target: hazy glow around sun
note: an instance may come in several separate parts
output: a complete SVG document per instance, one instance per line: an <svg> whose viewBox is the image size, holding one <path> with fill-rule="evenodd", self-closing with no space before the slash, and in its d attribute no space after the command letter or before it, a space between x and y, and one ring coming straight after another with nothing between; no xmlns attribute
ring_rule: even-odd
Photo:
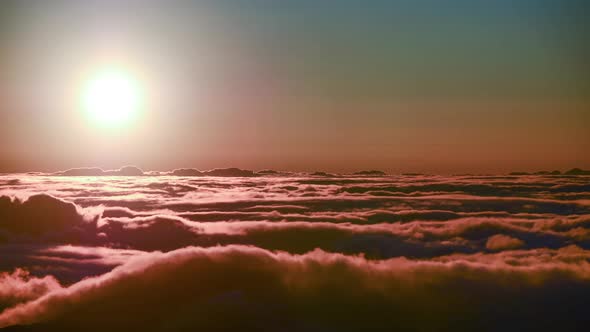
<svg viewBox="0 0 590 332"><path fill-rule="evenodd" d="M84 87L82 99L83 108L93 123L105 126L119 126L127 124L136 117L141 107L142 95L139 83L134 78L131 74L121 70L109 69L100 72L90 78Z"/></svg>

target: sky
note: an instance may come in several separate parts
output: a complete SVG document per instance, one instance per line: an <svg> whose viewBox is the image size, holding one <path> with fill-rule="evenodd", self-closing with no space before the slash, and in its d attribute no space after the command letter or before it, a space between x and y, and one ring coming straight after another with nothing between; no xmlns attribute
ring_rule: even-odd
<svg viewBox="0 0 590 332"><path fill-rule="evenodd" d="M3 1L0 7L0 172L51 171L87 166L114 168L130 164L146 169L237 167L253 169L316 170L347 172L364 169L380 169L390 172L429 172L433 173L494 172L590 168L590 72L588 66L587 27L584 1L504 1L429 0L409 1L235 1ZM106 127L95 123L79 105L85 83L108 68L121 68L141 86L141 103L136 117L125 125Z"/></svg>

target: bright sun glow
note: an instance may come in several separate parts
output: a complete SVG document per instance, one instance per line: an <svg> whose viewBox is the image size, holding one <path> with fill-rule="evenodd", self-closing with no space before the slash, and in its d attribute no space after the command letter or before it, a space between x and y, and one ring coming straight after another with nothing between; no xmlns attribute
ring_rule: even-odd
<svg viewBox="0 0 590 332"><path fill-rule="evenodd" d="M83 108L93 122L107 126L120 126L129 123L137 114L141 105L141 92L138 82L129 74L123 71L113 70L108 70L99 73L88 82L83 92Z"/></svg>

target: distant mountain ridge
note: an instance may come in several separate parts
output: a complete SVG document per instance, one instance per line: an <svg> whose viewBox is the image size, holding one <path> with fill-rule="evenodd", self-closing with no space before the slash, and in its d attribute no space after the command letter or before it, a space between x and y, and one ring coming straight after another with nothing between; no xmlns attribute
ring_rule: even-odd
<svg viewBox="0 0 590 332"><path fill-rule="evenodd" d="M36 175L67 176L175 176L202 177L208 176L217 177L248 177L271 176L304 175L322 177L334 177L346 175L376 177L388 176L389 174L380 170L363 170L351 173L344 174L330 173L322 171L306 172L301 173L268 169L257 171L242 169L234 167L224 168L216 168L208 170L201 170L194 168L180 168L169 171L145 171L136 166L129 165L113 170L107 170L97 167L87 167L73 168L66 170L52 173L30 172L27 174ZM590 170L578 168L573 168L563 172L558 170L529 172L519 171L510 172L508 175L515 176L538 175L561 176L585 176L590 175ZM401 173L401 175L409 176L426 175L422 173Z"/></svg>

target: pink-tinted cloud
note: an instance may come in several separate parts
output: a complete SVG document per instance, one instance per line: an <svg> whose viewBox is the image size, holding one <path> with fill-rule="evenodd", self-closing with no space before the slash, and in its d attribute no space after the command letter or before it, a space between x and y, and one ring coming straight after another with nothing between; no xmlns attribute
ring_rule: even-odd
<svg viewBox="0 0 590 332"><path fill-rule="evenodd" d="M57 280L51 276L45 276L41 278L31 276L27 271L20 269L16 269L12 272L0 272L0 310L19 303L36 299L50 292L61 289L61 286Z"/></svg>
<svg viewBox="0 0 590 332"><path fill-rule="evenodd" d="M24 200L4 196L0 196L0 230L9 232L19 236L39 236L64 231L74 230L85 223L90 224L97 219L97 215L89 218L79 210L75 204L63 200L46 194L39 194L31 196Z"/></svg>
<svg viewBox="0 0 590 332"><path fill-rule="evenodd" d="M486 243L486 249L497 251L497 250L516 249L521 247L525 244L522 240L505 235L501 234L499 234L489 237Z"/></svg>
<svg viewBox="0 0 590 332"><path fill-rule="evenodd" d="M64 288L49 289L47 293L5 302L12 307L1 316L7 324L32 322L31 330L176 330L180 329L277 330L425 330L443 329L516 330L538 323L525 317L548 317L541 327L552 326L549 317L556 320L555 330L576 326L583 320L586 299L590 297L588 283L588 263L590 259L590 207L586 176L348 176L326 177L297 174L275 174L250 177L171 176L158 172L158 176L80 177L33 175L8 175L0 179L0 270L10 275L17 269L31 271L27 280L58 280ZM500 322L518 322L506 327Z"/></svg>
<svg viewBox="0 0 590 332"><path fill-rule="evenodd" d="M370 261L363 258L315 251L304 255L274 253L251 247L232 246L208 248L187 248L165 254L155 253L138 257L102 276L84 280L65 289L57 289L36 300L9 309L0 314L0 326L31 324L47 331L83 329L91 331L132 329L152 331L171 329L255 329L272 330L287 326L296 331L312 328L345 330L374 329L380 330L407 329L429 330L438 326L452 326L456 329L517 329L527 327L563 328L567 330L584 319L585 313L575 308L584 302L590 292L590 264L579 258L580 250L575 248L553 251L523 252L511 259L509 254L471 257L451 256L439 261L416 261L399 258L381 261ZM536 320L525 319L535 314ZM512 325L502 325L509 320ZM561 284L559 291L553 288ZM552 256L552 261L543 257Z"/></svg>

